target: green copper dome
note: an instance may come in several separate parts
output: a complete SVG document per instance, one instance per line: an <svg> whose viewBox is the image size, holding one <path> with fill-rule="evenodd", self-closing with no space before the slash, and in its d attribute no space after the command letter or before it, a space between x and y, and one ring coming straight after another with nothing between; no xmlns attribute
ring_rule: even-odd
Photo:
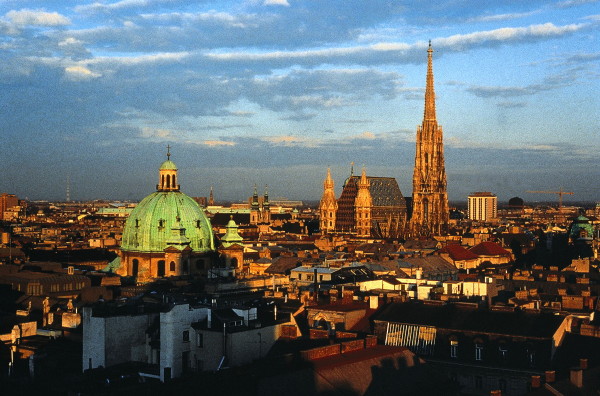
<svg viewBox="0 0 600 396"><path fill-rule="evenodd" d="M581 237L586 238L593 238L594 230L592 225L587 217L580 215L571 223L569 233L569 237L573 239L577 239Z"/></svg>
<svg viewBox="0 0 600 396"><path fill-rule="evenodd" d="M214 250L214 242L211 224L204 212L192 198L178 191L158 191L147 196L134 208L126 222L123 232L121 250L125 251L146 252L162 252L173 243L173 229L184 229L183 234L194 252L206 252ZM167 164L175 165L169 160L161 164L161 170Z"/></svg>
<svg viewBox="0 0 600 396"><path fill-rule="evenodd" d="M178 169L174 162L169 159L165 161L160 165L159 170L176 170Z"/></svg>

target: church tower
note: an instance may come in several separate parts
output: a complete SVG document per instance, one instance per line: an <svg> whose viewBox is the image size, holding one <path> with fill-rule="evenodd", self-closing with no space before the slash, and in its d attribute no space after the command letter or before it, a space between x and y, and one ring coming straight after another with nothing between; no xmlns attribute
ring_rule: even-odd
<svg viewBox="0 0 600 396"><path fill-rule="evenodd" d="M254 185L254 191L250 207L250 222L253 226L254 225L258 224L260 221L260 207L258 198L258 194L256 185Z"/></svg>
<svg viewBox="0 0 600 396"><path fill-rule="evenodd" d="M433 50L429 41L428 56L428 65L426 83L424 117L422 125L417 128L415 164L413 179L413 206L409 229L409 233L411 237L438 235L447 232L449 217L449 210L447 194L447 184L444 160L443 137L442 128L438 125L436 117L434 83L432 60Z"/></svg>
<svg viewBox="0 0 600 396"><path fill-rule="evenodd" d="M265 185L265 190L263 198L262 211L262 215L261 217L262 223L269 224L271 223L271 215L269 198L268 193L268 187L269 186Z"/></svg>
<svg viewBox="0 0 600 396"><path fill-rule="evenodd" d="M355 219L356 231L358 236L367 237L371 236L371 214L373 203L371 194L369 189L370 185L370 182L367 177L365 168L363 166L361 178L358 182L358 192L355 201Z"/></svg>
<svg viewBox="0 0 600 396"><path fill-rule="evenodd" d="M319 205L320 221L320 229L322 234L333 232L335 230L336 222L336 213L338 209L337 201L335 197L334 182L331 176L330 168L328 168L326 178L324 182L324 191Z"/></svg>

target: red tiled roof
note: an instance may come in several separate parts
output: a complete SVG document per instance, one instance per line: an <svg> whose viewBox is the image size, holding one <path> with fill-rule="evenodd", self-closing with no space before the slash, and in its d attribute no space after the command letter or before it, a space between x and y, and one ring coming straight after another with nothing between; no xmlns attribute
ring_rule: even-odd
<svg viewBox="0 0 600 396"><path fill-rule="evenodd" d="M473 260L478 258L478 255L460 245L456 244L450 244L440 250L440 253L445 253L449 254L450 258L455 261L464 260Z"/></svg>
<svg viewBox="0 0 600 396"><path fill-rule="evenodd" d="M480 256L510 256L510 252L503 248L499 244L492 242L482 242L470 249L470 251Z"/></svg>

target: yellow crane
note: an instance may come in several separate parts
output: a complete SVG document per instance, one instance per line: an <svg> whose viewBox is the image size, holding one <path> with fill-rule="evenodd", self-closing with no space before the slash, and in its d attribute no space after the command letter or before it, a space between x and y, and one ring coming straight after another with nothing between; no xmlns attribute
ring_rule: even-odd
<svg viewBox="0 0 600 396"><path fill-rule="evenodd" d="M562 208L563 195L573 195L574 193L575 192L570 192L564 191L561 187L559 191L525 191L528 193L542 193L557 194L559 197L559 204L558 208L560 212Z"/></svg>

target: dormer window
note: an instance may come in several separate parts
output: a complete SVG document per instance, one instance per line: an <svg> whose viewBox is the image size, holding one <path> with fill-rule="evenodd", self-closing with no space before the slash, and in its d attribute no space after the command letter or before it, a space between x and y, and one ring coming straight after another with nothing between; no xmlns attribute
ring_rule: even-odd
<svg viewBox="0 0 600 396"><path fill-rule="evenodd" d="M196 228L201 228L201 222L200 220L196 220Z"/></svg>
<svg viewBox="0 0 600 396"><path fill-rule="evenodd" d="M159 229L161 229L165 227L165 220L163 219L159 219L158 221L158 225Z"/></svg>

